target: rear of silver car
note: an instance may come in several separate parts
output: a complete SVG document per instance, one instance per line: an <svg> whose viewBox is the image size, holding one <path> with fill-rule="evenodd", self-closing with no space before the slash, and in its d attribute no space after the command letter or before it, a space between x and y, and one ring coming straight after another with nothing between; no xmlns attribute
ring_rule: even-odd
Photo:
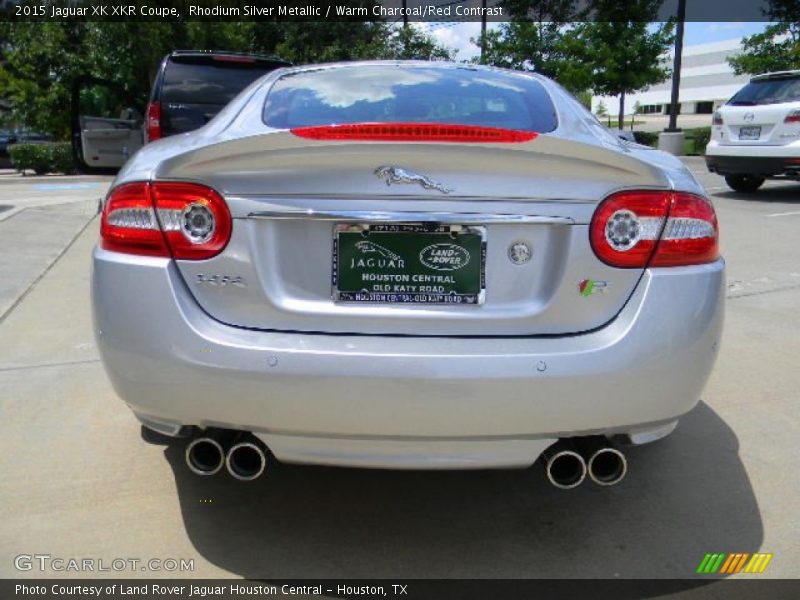
<svg viewBox="0 0 800 600"><path fill-rule="evenodd" d="M446 65L378 64L281 71L249 89L208 126L180 140L155 143L134 158L119 177L105 204L102 242L94 252L93 299L96 331L104 363L116 390L146 426L173 436L199 430L187 454L196 473L217 472L226 451L228 471L243 480L263 471L265 448L280 461L385 468L527 467L544 454L551 480L565 488L578 484L588 472L598 483L619 481L625 465L606 441L617 435L638 444L666 435L698 400L716 355L723 315L724 267L716 252L716 220L698 185L676 160L617 141L552 82L527 75ZM336 120L364 102L369 110L395 111L387 123ZM531 124L519 123L521 94L540 112ZM446 109L459 114L455 124L440 116ZM388 104L407 96L421 101Z"/></svg>

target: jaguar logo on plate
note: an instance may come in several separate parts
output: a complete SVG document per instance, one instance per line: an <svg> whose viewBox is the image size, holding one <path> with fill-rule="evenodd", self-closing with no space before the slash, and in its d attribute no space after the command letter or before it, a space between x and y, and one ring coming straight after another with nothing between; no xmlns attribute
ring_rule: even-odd
<svg viewBox="0 0 800 600"><path fill-rule="evenodd" d="M470 254L466 249L456 244L438 243L426 247L420 252L419 257L420 262L425 266L431 269L441 271L454 271L462 268L468 264L470 259Z"/></svg>

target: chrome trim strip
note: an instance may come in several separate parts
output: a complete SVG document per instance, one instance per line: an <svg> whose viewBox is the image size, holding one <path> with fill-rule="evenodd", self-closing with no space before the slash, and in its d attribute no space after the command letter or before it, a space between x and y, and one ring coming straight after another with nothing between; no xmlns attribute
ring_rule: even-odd
<svg viewBox="0 0 800 600"><path fill-rule="evenodd" d="M575 225L574 219L566 217L531 215L458 212L425 212L387 211L315 210L281 209L251 212L246 217L256 219L282 220L303 219L344 222L371 223L385 223L394 222L411 223L430 222L450 224L512 224L525 223Z"/></svg>

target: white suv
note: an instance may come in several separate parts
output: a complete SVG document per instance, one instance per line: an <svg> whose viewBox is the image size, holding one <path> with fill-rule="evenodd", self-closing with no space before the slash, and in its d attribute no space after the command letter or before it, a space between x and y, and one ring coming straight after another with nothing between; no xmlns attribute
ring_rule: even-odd
<svg viewBox="0 0 800 600"><path fill-rule="evenodd" d="M800 180L800 70L764 74L753 77L749 83L714 113L710 141L706 149L706 163L709 170L724 176L727 184L735 191L750 192L757 190L767 178L783 178Z"/></svg>

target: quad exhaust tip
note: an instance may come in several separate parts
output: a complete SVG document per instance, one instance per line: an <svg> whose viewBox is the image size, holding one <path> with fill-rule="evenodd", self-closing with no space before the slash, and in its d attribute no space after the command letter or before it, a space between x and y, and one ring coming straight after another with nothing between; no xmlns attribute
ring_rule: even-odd
<svg viewBox="0 0 800 600"><path fill-rule="evenodd" d="M590 457L588 464L588 469L589 475L592 481L600 485L607 486L615 485L624 479L627 472L627 461L623 453L612 447L609 446L598 450Z"/></svg>
<svg viewBox="0 0 800 600"><path fill-rule="evenodd" d="M545 452L545 470L549 481L556 487L562 489L571 489L576 487L583 482L587 474L587 466L585 461L579 453L564 446L558 446L554 450Z"/></svg>
<svg viewBox="0 0 800 600"><path fill-rule="evenodd" d="M229 473L235 478L242 481L251 481L259 477L264 471L266 467L266 456L264 451L260 445L253 440L248 440L236 443L230 448L225 459L225 465Z"/></svg>
<svg viewBox="0 0 800 600"><path fill-rule="evenodd" d="M198 475L207 476L213 475L219 472L225 464L225 452L220 442L213 438L208 436L202 436L194 439L187 445L185 453L185 458L188 468L194 473Z"/></svg>
<svg viewBox="0 0 800 600"><path fill-rule="evenodd" d="M602 486L612 486L622 481L627 473L627 461L623 453L612 445L605 437L599 436L571 438L562 439L543 453L544 466L548 480L556 487L562 489L573 489L582 483L587 476L595 483Z"/></svg>

